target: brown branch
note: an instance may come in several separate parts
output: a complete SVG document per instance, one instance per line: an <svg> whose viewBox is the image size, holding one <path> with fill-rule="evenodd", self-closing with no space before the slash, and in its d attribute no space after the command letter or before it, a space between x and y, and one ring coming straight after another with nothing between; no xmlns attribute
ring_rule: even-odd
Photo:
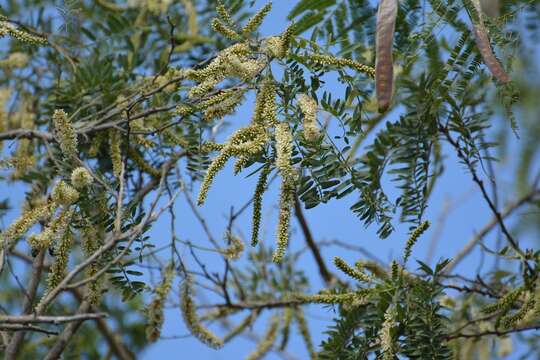
<svg viewBox="0 0 540 360"><path fill-rule="evenodd" d="M24 297L22 314L27 314L31 313L33 307L33 303L41 277L43 263L45 255L45 251L41 250L32 263L32 274L25 297ZM25 333L24 331L18 331L12 338L6 350L4 360L15 360L20 346L24 339Z"/></svg>
<svg viewBox="0 0 540 360"><path fill-rule="evenodd" d="M514 238L512 236L506 226L502 216L488 194L483 182L479 177L473 165L468 157L463 152L463 151L455 139L453 139L447 127L446 127L438 123L438 128L441 133L444 134L447 140L455 149L458 156L468 168L472 176L474 182L477 184L481 191L482 195L495 217L495 218L507 240L510 245L523 260L524 264L532 275L534 272L529 263L525 259L525 255Z"/></svg>
<svg viewBox="0 0 540 360"><path fill-rule="evenodd" d="M299 222L301 228L304 235L305 240L308 246L311 251L319 270L319 272L322 278L327 285L334 283L336 281L336 277L329 271L321 255L318 247L314 240L311 232L302 211L300 203L296 197L294 204L295 208L295 214Z"/></svg>
<svg viewBox="0 0 540 360"><path fill-rule="evenodd" d="M63 331L59 336L56 342L46 355L43 360L52 360L59 359L61 354L65 349L70 340L85 320L81 319L70 323L65 327ZM90 307L90 303L85 300L81 304L77 312L78 314L87 313Z"/></svg>
<svg viewBox="0 0 540 360"><path fill-rule="evenodd" d="M465 334L467 333L461 333L449 335L444 339L447 341L458 338L481 338L479 337L494 335L499 337L513 333L528 331L533 330L540 330L540 325L530 325L532 326L520 327L511 329L503 330L490 330L477 333Z"/></svg>
<svg viewBox="0 0 540 360"><path fill-rule="evenodd" d="M0 316L0 324L18 324L41 323L46 323L57 324L76 321L94 319L106 317L109 315L105 313L83 313L79 314L60 316L40 316L32 315L10 316Z"/></svg>
<svg viewBox="0 0 540 360"><path fill-rule="evenodd" d="M102 318L96 318L95 321L98 329L104 337L108 344L111 351L121 360L132 360L135 358L119 339L119 337L112 331L108 325L106 320ZM84 297L82 293L78 289L74 289L72 293L77 300L82 303L84 301ZM97 313L99 310L96 305L91 305L91 311Z"/></svg>
<svg viewBox="0 0 540 360"><path fill-rule="evenodd" d="M25 331L23 332L29 331L43 333L47 335L58 335L58 332L45 329L42 328L37 326L32 325L14 324L2 324L4 325L0 325L0 330L2 330L12 332Z"/></svg>
<svg viewBox="0 0 540 360"><path fill-rule="evenodd" d="M447 266L444 271L447 274L451 272L467 255L469 255L472 250L499 222L498 218L494 216L464 247L452 260ZM512 214L515 210L534 199L536 195L540 194L540 189L536 188L531 191L505 208L500 215L501 220Z"/></svg>

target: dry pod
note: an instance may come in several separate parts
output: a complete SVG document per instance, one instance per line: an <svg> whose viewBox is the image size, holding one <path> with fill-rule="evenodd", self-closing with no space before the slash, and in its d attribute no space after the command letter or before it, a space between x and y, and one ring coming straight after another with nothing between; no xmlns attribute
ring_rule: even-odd
<svg viewBox="0 0 540 360"><path fill-rule="evenodd" d="M380 0L377 16L376 33L376 58L375 71L376 93L378 104L379 112L385 112L389 107L392 99L393 85L393 59L392 55L393 37L398 8L398 4L396 0Z"/></svg>

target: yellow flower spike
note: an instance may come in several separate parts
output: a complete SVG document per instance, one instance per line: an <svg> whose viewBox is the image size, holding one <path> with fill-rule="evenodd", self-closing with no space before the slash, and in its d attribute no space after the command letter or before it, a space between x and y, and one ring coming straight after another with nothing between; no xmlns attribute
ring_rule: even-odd
<svg viewBox="0 0 540 360"><path fill-rule="evenodd" d="M55 134L58 141L63 154L67 158L76 158L78 153L77 146L78 145L77 136L67 115L62 109L54 111L53 118L53 122L55 130Z"/></svg>
<svg viewBox="0 0 540 360"><path fill-rule="evenodd" d="M220 119L227 115L233 114L238 106L243 102L244 98L243 93L244 95L245 90L240 91L231 91L225 92L225 96L222 96L220 100L213 103L207 106L203 114L205 120L210 121L214 119ZM203 101L202 107L206 105ZM209 103L210 101L205 102Z"/></svg>
<svg viewBox="0 0 540 360"><path fill-rule="evenodd" d="M305 139L309 142L313 142L317 141L320 137L320 131L318 127L317 120L317 102L312 98L305 94L301 94L297 102L299 107L301 111L304 116L304 120L302 124L303 128L303 134Z"/></svg>
<svg viewBox="0 0 540 360"><path fill-rule="evenodd" d="M259 240L259 235L260 227L262 212L262 200L264 192L266 188L269 172L270 174L270 167L267 163L263 168L259 176L254 195L253 200L252 230L251 243L252 246L256 246Z"/></svg>
<svg viewBox="0 0 540 360"><path fill-rule="evenodd" d="M280 318L277 316L273 316L270 320L266 331L261 340L257 345L256 349L246 357L246 360L258 360L263 358L269 351L276 340L280 323Z"/></svg>
<svg viewBox="0 0 540 360"><path fill-rule="evenodd" d="M257 92L255 104L254 114L252 122L257 123L264 124L268 126L274 126L277 122L277 112L276 95L277 93L275 85L271 78L263 82L261 89Z"/></svg>
<svg viewBox="0 0 540 360"><path fill-rule="evenodd" d="M336 267L342 271L345 274L356 280L364 282L370 282L372 281L371 277L364 273L349 266L344 260L339 257L334 257L333 261Z"/></svg>
<svg viewBox="0 0 540 360"><path fill-rule="evenodd" d="M388 275L386 270L381 265L374 261L358 261L355 263L355 267L360 271L368 270L373 276L383 280L387 280L388 279Z"/></svg>
<svg viewBox="0 0 540 360"><path fill-rule="evenodd" d="M384 317L385 319L379 332L379 336L380 344L383 356L382 357L383 360L393 360L395 357L395 349L396 345L391 333L392 329L398 325L395 320L397 316L397 312L394 306L389 306L386 311Z"/></svg>
<svg viewBox="0 0 540 360"><path fill-rule="evenodd" d="M98 249L102 242L103 234L97 226L88 221L81 230L81 245L85 255L90 256ZM91 304L98 305L101 298L101 284L100 279L96 279L88 284L88 297ZM86 268L86 276L91 277L95 275L101 268L100 259L97 259ZM106 204L103 204L103 199L97 199L98 207L106 207Z"/></svg>
<svg viewBox="0 0 540 360"><path fill-rule="evenodd" d="M231 15L223 3L222 0L218 0L217 2L218 4L216 8L217 13L220 19L225 22L228 26L233 26L234 24Z"/></svg>
<svg viewBox="0 0 540 360"><path fill-rule="evenodd" d="M35 224L39 221L44 220L52 215L56 209L57 205L54 203L47 203L25 211L0 235L3 240L8 242L19 239L22 236Z"/></svg>
<svg viewBox="0 0 540 360"><path fill-rule="evenodd" d="M218 172L224 167L226 163L232 155L226 148L215 158L214 158L207 170L199 191L199 193L197 201L198 205L203 205L207 197L208 192L213 181Z"/></svg>
<svg viewBox="0 0 540 360"><path fill-rule="evenodd" d="M180 307L185 324L192 335L202 342L211 347L217 349L223 347L223 340L219 338L208 329L202 325L196 313L196 307L194 301L194 292L193 281L191 275L187 275L183 283L180 294L181 298Z"/></svg>
<svg viewBox="0 0 540 360"><path fill-rule="evenodd" d="M292 24L281 34L282 46L282 48L283 52L281 57L284 57L287 53L289 49L293 36L294 36L295 26L296 25Z"/></svg>
<svg viewBox="0 0 540 360"><path fill-rule="evenodd" d="M330 55L312 54L308 56L310 60L318 64L339 67L348 67L359 72L364 73L373 78L374 78L375 74L375 70L373 67L362 64L353 60L341 58L337 58Z"/></svg>
<svg viewBox="0 0 540 360"><path fill-rule="evenodd" d="M164 320L164 307L167 296L169 294L175 274L173 265L169 264L165 270L162 281L156 288L154 297L148 306L146 312L147 316L146 335L147 341L154 342L158 340L161 334L161 330Z"/></svg>
<svg viewBox="0 0 540 360"><path fill-rule="evenodd" d="M147 163L145 159L143 157L139 152L139 151L131 147L128 150L128 154L130 159L135 163L140 170L147 173L152 176L152 177L157 178L161 177L161 171Z"/></svg>
<svg viewBox="0 0 540 360"><path fill-rule="evenodd" d="M311 360L316 360L318 357L314 347L307 322L305 318L303 310L299 307L295 307L293 314L298 326L298 329L302 337L308 351Z"/></svg>
<svg viewBox="0 0 540 360"><path fill-rule="evenodd" d="M221 250L220 252L229 260L238 260L243 253L245 246L243 241L239 237L234 235L227 231L226 238L230 243L228 247Z"/></svg>
<svg viewBox="0 0 540 360"><path fill-rule="evenodd" d="M317 294L313 295L309 295L299 294L294 296L295 299L304 303L309 303L332 304L350 304L356 301L357 303L360 299L364 299L368 294L360 293L350 292L348 293L335 294L327 293Z"/></svg>
<svg viewBox="0 0 540 360"><path fill-rule="evenodd" d="M253 311L243 319L240 323L224 336L223 341L225 343L229 342L232 339L241 333L249 326L253 323L258 315L258 311Z"/></svg>
<svg viewBox="0 0 540 360"><path fill-rule="evenodd" d="M511 315L507 315L503 317L500 321L502 326L508 329L512 328L516 326L526 318L529 313L533 312L535 305L535 301L534 296L529 292L526 299L520 309L515 313Z"/></svg>
<svg viewBox="0 0 540 360"><path fill-rule="evenodd" d="M280 190L280 199L276 249L273 255L273 261L279 263L282 259L288 246L291 209L294 202L296 177L295 171L291 163L292 151L292 135L290 132L288 124L284 123L279 123L276 127L275 131L276 147L276 166L280 173L282 180Z"/></svg>
<svg viewBox="0 0 540 360"><path fill-rule="evenodd" d="M93 178L92 176L86 168L82 167L78 167L72 171L71 178L71 183L76 189L81 190L89 186L93 183Z"/></svg>
<svg viewBox="0 0 540 360"><path fill-rule="evenodd" d="M54 203L58 205L68 206L76 202L79 198L79 192L73 187L65 182L66 181L60 180L54 187L51 194L51 197Z"/></svg>
<svg viewBox="0 0 540 360"><path fill-rule="evenodd" d="M26 66L29 60L29 56L25 53L21 52L16 52L9 54L7 58L3 60L0 60L0 68L2 68L6 70L10 70L18 68L21 68Z"/></svg>
<svg viewBox="0 0 540 360"><path fill-rule="evenodd" d="M120 178L121 174L122 164L122 140L121 133L116 130L109 130L109 146L111 161L112 163L113 173L116 178Z"/></svg>
<svg viewBox="0 0 540 360"><path fill-rule="evenodd" d="M495 312L499 310L507 311L516 301L524 290L524 287L521 286L512 290L505 295L494 303L486 306L482 308L482 312L486 314L490 314Z"/></svg>
<svg viewBox="0 0 540 360"><path fill-rule="evenodd" d="M34 234L30 235L27 239L28 243L33 250L40 250L49 248L54 243L59 239L60 239L66 230L73 215L73 211L68 209L63 209L58 216L54 219L44 228L42 232L38 234Z"/></svg>
<svg viewBox="0 0 540 360"><path fill-rule="evenodd" d="M267 137L265 128L256 124L254 125L249 125L236 131L229 139L223 147L219 155L215 158L213 160L208 168L200 188L197 202L199 206L205 202L208 192L213 181L218 172L223 168L228 160L234 156L253 156L262 150L267 141Z"/></svg>
<svg viewBox="0 0 540 360"><path fill-rule="evenodd" d="M47 288L42 299L64 279L66 271L68 265L69 255L71 248L73 238L72 233L68 228L63 234L59 242L55 248L54 251L55 260L51 267L48 277L47 282Z"/></svg>
<svg viewBox="0 0 540 360"><path fill-rule="evenodd" d="M272 7L272 3L270 2L269 2L258 12L250 19L246 25L242 30L243 34L248 34L252 32L257 30L266 16L270 11Z"/></svg>
<svg viewBox="0 0 540 360"><path fill-rule="evenodd" d="M407 242L404 251L403 262L405 265L407 261L411 254L412 248L422 234L429 228L430 224L428 221L425 221L417 227L411 234Z"/></svg>
<svg viewBox="0 0 540 360"><path fill-rule="evenodd" d="M237 41L241 39L241 36L227 25L223 23L218 19L214 18L211 23L213 30L221 34L227 38L231 40L235 40Z"/></svg>
<svg viewBox="0 0 540 360"><path fill-rule="evenodd" d="M5 17L0 15L0 38L5 36L9 36L18 40L22 42L27 43L31 45L47 45L48 43L47 39L39 35L36 35L24 30L20 29L16 25L9 22Z"/></svg>

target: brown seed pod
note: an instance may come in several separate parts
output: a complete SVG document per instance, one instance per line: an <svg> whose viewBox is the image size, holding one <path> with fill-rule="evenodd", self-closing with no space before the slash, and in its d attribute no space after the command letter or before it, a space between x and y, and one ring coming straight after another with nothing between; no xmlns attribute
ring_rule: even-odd
<svg viewBox="0 0 540 360"><path fill-rule="evenodd" d="M495 56L491 47L489 39L485 28L481 25L474 25L473 29L474 29L475 38L478 49L482 57L484 62L494 77L499 81L506 83L510 82L509 75L505 71L500 63Z"/></svg>
<svg viewBox="0 0 540 360"><path fill-rule="evenodd" d="M379 112L383 112L387 110L390 105L392 99L393 85L393 60L392 55L393 37L398 8L397 0L380 0L377 16L376 33L376 59L375 70L376 94L379 108Z"/></svg>

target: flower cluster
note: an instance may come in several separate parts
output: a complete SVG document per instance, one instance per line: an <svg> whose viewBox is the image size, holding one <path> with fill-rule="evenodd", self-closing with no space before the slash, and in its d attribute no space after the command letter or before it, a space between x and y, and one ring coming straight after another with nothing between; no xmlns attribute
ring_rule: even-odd
<svg viewBox="0 0 540 360"><path fill-rule="evenodd" d="M66 182L62 180L57 182L52 191L51 198L55 204L60 205L68 206L76 202L79 198L79 193L74 187L70 185Z"/></svg>
<svg viewBox="0 0 540 360"><path fill-rule="evenodd" d="M218 19L216 18L215 17L212 21L211 25L213 29L217 32L218 32L227 38L231 40L240 40L241 36L234 30L229 26Z"/></svg>
<svg viewBox="0 0 540 360"><path fill-rule="evenodd" d="M120 178L122 169L122 139L120 131L110 130L109 133L109 145L111 161L112 163L113 173L116 178Z"/></svg>
<svg viewBox="0 0 540 360"><path fill-rule="evenodd" d="M48 248L59 240L63 235L68 227L72 217L74 211L67 209L63 209L56 218L55 218L45 227L41 233L37 234L31 234L27 240L29 244L33 250L40 250Z"/></svg>
<svg viewBox="0 0 540 360"><path fill-rule="evenodd" d="M198 199L198 204L201 205L206 201L207 194L214 179L217 174L225 165L228 160L232 157L246 156L251 157L259 153L267 142L267 134L265 128L258 124L252 124L236 131L229 139L220 151L220 153L211 163L207 171L200 189Z"/></svg>
<svg viewBox="0 0 540 360"><path fill-rule="evenodd" d="M6 59L0 60L0 68L2 68L6 70L11 70L17 68L21 68L27 65L27 64L29 60L29 56L25 53L21 52L14 52L9 55Z"/></svg>
<svg viewBox="0 0 540 360"><path fill-rule="evenodd" d="M227 115L233 114L238 106L243 102L244 98L245 89L235 89L233 90L226 90L200 103L198 107L200 109L204 109L203 115L205 120L210 121L214 119L220 119Z"/></svg>
<svg viewBox="0 0 540 360"><path fill-rule="evenodd" d="M267 55L280 59L284 58L286 55L290 45L294 31L294 26L289 26L284 33L279 36L270 37L265 40L264 46L264 50Z"/></svg>
<svg viewBox="0 0 540 360"><path fill-rule="evenodd" d="M298 329L305 343L311 359L317 359L317 354L313 345L311 336L310 335L308 325L306 320L304 314L303 310L299 307L295 307L293 313L293 314L298 326Z"/></svg>
<svg viewBox="0 0 540 360"><path fill-rule="evenodd" d="M130 7L143 7L153 14L158 15L166 12L169 6L173 1L171 0L128 0L127 4Z"/></svg>
<svg viewBox="0 0 540 360"><path fill-rule="evenodd" d="M255 360L262 359L268 352L274 343L277 337L279 325L280 325L280 317L275 316L270 319L268 327L260 342L257 345L256 349L246 357L246 360Z"/></svg>
<svg viewBox="0 0 540 360"><path fill-rule="evenodd" d="M251 18L242 30L243 34L248 34L252 32L257 30L266 16L270 11L272 7L272 2L268 3Z"/></svg>
<svg viewBox="0 0 540 360"><path fill-rule="evenodd" d="M270 80L267 80L263 82L261 89L258 92L256 97L254 113L252 121L258 123L264 124L268 126L275 126L277 123L277 115L276 92L276 88L274 82Z"/></svg>
<svg viewBox="0 0 540 360"><path fill-rule="evenodd" d="M393 337L391 333L392 329L397 326L396 320L397 312L394 306L389 306L386 311L384 315L384 319L385 319L379 332L379 336L380 344L383 355L382 359L387 360L393 360L395 357L395 345Z"/></svg>
<svg viewBox="0 0 540 360"><path fill-rule="evenodd" d="M253 198L252 230L251 243L252 246L256 246L259 240L259 234L262 212L262 203L263 195L267 185L268 176L270 172L270 166L266 165L263 168L260 174L256 187Z"/></svg>
<svg viewBox="0 0 540 360"><path fill-rule="evenodd" d="M506 312L510 309L522 293L524 291L524 287L521 286L509 292L493 304L488 305L482 308L482 312L486 314L490 314L495 312L499 310Z"/></svg>
<svg viewBox="0 0 540 360"><path fill-rule="evenodd" d="M308 56L310 60L317 64L329 66L342 67L348 67L359 72L364 73L371 77L375 76L375 68L360 63L350 59L341 58L337 58L333 56L329 55L317 54L312 54Z"/></svg>
<svg viewBox="0 0 540 360"><path fill-rule="evenodd" d="M221 254L222 252L228 260L236 260L240 258L243 252L245 247L243 241L238 237L227 231L226 236L227 239L230 243L227 248L221 250Z"/></svg>
<svg viewBox="0 0 540 360"><path fill-rule="evenodd" d="M187 275L182 287L180 297L181 295L181 300L180 307L184 321L191 334L202 342L213 348L221 348L223 345L223 340L219 338L202 324L196 313L196 307L193 299L194 295L193 281L191 275Z"/></svg>
<svg viewBox="0 0 540 360"><path fill-rule="evenodd" d="M146 328L146 337L150 342L154 342L159 339L164 319L163 310L167 296L170 291L174 277L174 267L171 263L166 269L161 283L155 288L155 296L148 306L147 311L148 322Z"/></svg>
<svg viewBox="0 0 540 360"><path fill-rule="evenodd" d="M9 36L18 40L22 42L27 43L33 45L45 45L48 43L47 39L39 35L33 34L28 31L20 29L14 24L9 22L5 17L0 15L0 38L5 36Z"/></svg>
<svg viewBox="0 0 540 360"><path fill-rule="evenodd" d="M24 211L19 218L18 218L3 232L2 236L4 241L8 242L19 239L23 235L35 224L39 221L44 220L50 217L53 213L56 208L56 204L49 202L37 207Z"/></svg>
<svg viewBox="0 0 540 360"><path fill-rule="evenodd" d="M245 81L251 80L254 77L265 67L266 63L258 59L253 59L249 57L251 51L248 44L244 43L238 43L220 52L214 60L209 65L204 68L195 70L191 70L187 72L187 78L199 82L199 85L192 88L188 94L188 97L192 98L201 96L212 90L215 86L228 77L237 77Z"/></svg>
<svg viewBox="0 0 540 360"><path fill-rule="evenodd" d="M372 281L371 277L361 271L360 271L349 266L344 260L339 257L335 256L333 261L336 267L342 271L344 273L354 279L364 282L370 282Z"/></svg>
<svg viewBox="0 0 540 360"><path fill-rule="evenodd" d="M53 122L55 130L56 137L60 145L62 152L66 158L72 158L77 157L77 135L66 113L61 109L54 111L53 118Z"/></svg>
<svg viewBox="0 0 540 360"><path fill-rule="evenodd" d="M291 163L292 153L292 136L287 123L279 123L276 127L275 131L276 149L276 166L280 173L282 180L280 190L280 197L279 214L277 232L277 244L273 257L273 261L279 263L282 259L288 246L291 209L294 202L296 177L296 173Z"/></svg>
<svg viewBox="0 0 540 360"><path fill-rule="evenodd" d="M57 286L64 278L68 263L69 257L69 253L71 249L72 239L73 241L72 232L67 228L64 232L60 240L57 245L54 249L55 261L52 265L48 276L47 283L47 289L45 293L46 294Z"/></svg>
<svg viewBox="0 0 540 360"><path fill-rule="evenodd" d="M82 190L91 185L93 181L93 177L87 169L83 167L77 167L72 171L71 178L71 183L76 189L81 190Z"/></svg>
<svg viewBox="0 0 540 360"><path fill-rule="evenodd" d="M236 326L227 333L223 338L223 342L226 343L228 342L236 336L243 332L244 330L254 322L259 312L257 311L253 311L248 315Z"/></svg>
<svg viewBox="0 0 540 360"><path fill-rule="evenodd" d="M408 239L404 250L403 263L405 264L410 256L411 254L412 248L422 234L429 228L430 224L428 221L425 221L419 225L411 234Z"/></svg>
<svg viewBox="0 0 540 360"><path fill-rule="evenodd" d="M304 116L303 127L303 134L305 139L309 142L313 142L317 141L320 137L320 131L317 125L317 103L314 99L307 95L301 94L298 100L298 105L301 111Z"/></svg>

